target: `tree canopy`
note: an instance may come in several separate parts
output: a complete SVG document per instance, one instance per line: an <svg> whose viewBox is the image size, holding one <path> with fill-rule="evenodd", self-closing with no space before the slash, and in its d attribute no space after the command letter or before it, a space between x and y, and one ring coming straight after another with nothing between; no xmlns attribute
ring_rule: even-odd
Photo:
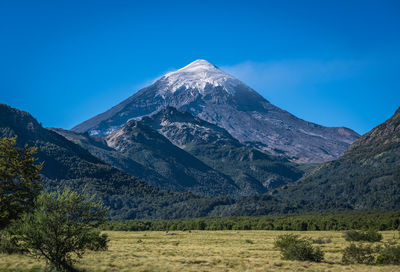
<svg viewBox="0 0 400 272"><path fill-rule="evenodd" d="M39 195L35 201L35 209L30 213L25 213L16 227L14 231L24 250L35 256L42 257L48 261L50 265L58 271L74 271L73 265L74 257L80 258L86 250L103 250L107 248L108 237L104 234L101 234L97 227L106 220L106 210L101 202L95 200L93 196L88 196L85 192L77 193L67 188L62 191L59 190L51 193L43 192Z"/></svg>
<svg viewBox="0 0 400 272"><path fill-rule="evenodd" d="M39 164L35 164L36 159L34 156L38 150L34 147L29 147L26 145L22 148L16 146L17 137L12 138L0 138L0 230L9 225L12 220L17 219L22 215L22 213L32 208L34 200L40 191L41 187L39 182L40 178L39 174L43 165Z"/></svg>

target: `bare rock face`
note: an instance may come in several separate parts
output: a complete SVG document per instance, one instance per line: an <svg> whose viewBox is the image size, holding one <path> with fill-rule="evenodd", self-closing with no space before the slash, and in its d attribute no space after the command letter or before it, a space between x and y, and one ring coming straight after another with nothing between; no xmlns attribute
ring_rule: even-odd
<svg viewBox="0 0 400 272"><path fill-rule="evenodd" d="M179 70L166 74L148 87L144 88L113 108L78 125L71 130L78 132L87 132L93 136L105 136L122 127L127 121L151 115L171 105L179 110L189 112L193 115L227 130L236 139L258 149L277 155L285 155L298 162L319 162L337 159L359 135L350 129L341 127L325 127L302 120L270 103L255 91L237 79L204 60L197 60Z"/></svg>
<svg viewBox="0 0 400 272"><path fill-rule="evenodd" d="M187 112L182 112L173 107L168 107L151 116L142 118L141 122L157 131L168 139L177 146L184 148L189 144L195 145L204 144L211 144L228 145L238 147L243 146L238 140L234 138L224 129L194 116Z"/></svg>
<svg viewBox="0 0 400 272"><path fill-rule="evenodd" d="M155 184L150 181L150 184L160 187L164 187L174 191L188 191L205 196L237 196L241 195L239 188L230 178L218 172L188 153L171 143L167 138L140 122L141 121L131 120L125 126L106 137L107 145L127 157L144 166L145 168L157 173L169 182L162 184Z"/></svg>
<svg viewBox="0 0 400 272"><path fill-rule="evenodd" d="M297 169L295 164L290 162L285 158L269 155L254 149L243 144L233 137L224 129L194 116L187 112L181 112L172 107L169 107L149 117L144 117L140 122L162 134L173 143L213 168L231 178L240 189L241 195L248 195L258 193L265 193L266 191L295 181L302 177L303 173L301 170Z"/></svg>
<svg viewBox="0 0 400 272"><path fill-rule="evenodd" d="M90 152L93 155L109 164L122 170L131 175L137 177L155 187L176 192L183 192L187 191L204 196L227 196L236 197L249 193L242 190L228 177L213 169L200 160L173 144L166 138L140 121L131 120L120 129L105 137L96 137L90 136L86 133L79 133L67 130L53 128L49 128L71 141L79 145Z"/></svg>
<svg viewBox="0 0 400 272"><path fill-rule="evenodd" d="M284 158L266 154L243 144L233 137L224 129L194 116L187 112L181 112L172 107L168 107L149 117L144 117L140 121L130 120L121 128L105 137L98 137L90 136L86 133L80 133L66 130L50 128L54 131L86 149L93 155L114 166L157 187L178 192L188 191L205 196L230 196L235 198L240 196L264 193L273 188L296 181L303 176L304 172L296 167L298 166Z"/></svg>

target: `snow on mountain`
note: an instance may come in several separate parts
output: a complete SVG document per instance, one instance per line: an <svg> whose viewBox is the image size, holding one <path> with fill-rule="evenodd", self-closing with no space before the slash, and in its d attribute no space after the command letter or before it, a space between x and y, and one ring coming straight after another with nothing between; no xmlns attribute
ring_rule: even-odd
<svg viewBox="0 0 400 272"><path fill-rule="evenodd" d="M228 93L233 95L235 92L234 88L238 85L242 84L239 80L224 72L212 64L205 60L199 59L176 71L168 73L162 77L159 80L163 86L159 89L158 94L164 97L167 92L173 93L182 88L189 89L195 92L199 92L203 95L205 89L208 84L214 87L220 86Z"/></svg>
<svg viewBox="0 0 400 272"><path fill-rule="evenodd" d="M275 155L285 155L298 162L322 162L338 158L359 135L350 129L339 127L326 127L303 120L272 104L254 90L237 79L204 60L196 60L183 68L165 75L158 79L151 85L142 89L124 101L109 110L90 119L71 129L78 132L87 132L91 135L104 136L127 123L129 119L152 115L169 106L174 107L181 111L186 111L197 117L223 128L229 132L233 137L250 146Z"/></svg>

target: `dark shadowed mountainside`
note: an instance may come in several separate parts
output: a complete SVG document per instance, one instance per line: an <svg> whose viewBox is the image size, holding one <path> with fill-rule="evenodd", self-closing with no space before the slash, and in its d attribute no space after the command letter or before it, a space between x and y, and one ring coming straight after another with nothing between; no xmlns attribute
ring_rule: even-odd
<svg viewBox="0 0 400 272"><path fill-rule="evenodd" d="M140 122L154 129L167 138L173 143L188 152L208 165L230 177L238 186L243 193L247 194L264 193L268 190L297 180L302 177L303 172L296 168L296 165L281 157L272 156L246 146L231 136L226 130L215 125L200 119L187 112L181 112L172 107L169 107L149 117L144 117Z"/></svg>
<svg viewBox="0 0 400 272"><path fill-rule="evenodd" d="M214 196L218 195L233 196L241 195L239 189L231 179L208 166L193 156L173 144L166 138L154 130L143 124L139 121L131 120L125 126L106 137L107 144L119 152L163 176L168 180L170 185L174 190L189 191L206 196Z"/></svg>
<svg viewBox="0 0 400 272"><path fill-rule="evenodd" d="M22 145L36 146L38 150L38 162L44 162L42 173L42 182L45 190L53 190L60 187L68 186L75 190L81 190L85 187L102 199L106 206L110 208L110 216L115 219L154 218L173 218L207 216L217 205L233 202L226 198L202 198L189 193L172 193L168 191L158 189L109 165L95 157L86 150L53 131L45 129L28 113L0 104L0 137L13 137L18 134L17 144Z"/></svg>
<svg viewBox="0 0 400 272"><path fill-rule="evenodd" d="M232 214L255 215L273 213L304 212L328 210L334 211L343 210L389 210L400 209L400 107L392 117L366 134L362 136L355 142L350 147L339 159L326 163L314 171L308 176L296 182L273 191L268 195L243 198L225 210Z"/></svg>
<svg viewBox="0 0 400 272"><path fill-rule="evenodd" d="M224 197L207 198L188 193L174 193L156 188L113 167L94 156L85 149L50 130L44 129L30 114L0 104L0 137L9 137L18 135L18 143L38 147L38 161L44 161L42 180L45 189L52 190L59 187L68 186L75 190L81 190L85 187L102 199L109 208L111 217L115 219L200 217L206 216L259 215L331 211L335 212L343 210L389 210L400 209L400 109L388 120L360 138L339 159L323 164L306 177L296 182L288 184L264 194L245 196L235 199ZM149 140L164 145L167 139L153 130L137 121L130 121L125 127L110 135L105 139L90 137L86 134L73 134L80 136L83 143L103 149L113 147L119 152L123 152L129 158L131 152L136 152ZM190 141L201 142L203 138L198 136L203 135L205 139L213 138L217 142L227 136L222 129L218 133L194 135L189 128L187 136ZM198 132L202 132L210 124L203 123ZM178 113L179 118L191 118L185 113ZM126 163L138 166L127 159ZM144 123L152 120L144 118ZM108 155L112 160L114 155ZM171 143L174 148L179 148ZM181 144L185 142L183 138ZM139 168L144 166L139 164Z"/></svg>
<svg viewBox="0 0 400 272"><path fill-rule="evenodd" d="M134 176L139 178L156 187L177 192L189 191L204 196L226 196L237 197L244 194L234 182L227 176L213 169L198 159L173 144L167 139L156 131L146 126L140 122L132 120L119 130L104 138L90 136L86 133L78 133L66 130L50 128L70 140L88 150L91 154L120 169Z"/></svg>

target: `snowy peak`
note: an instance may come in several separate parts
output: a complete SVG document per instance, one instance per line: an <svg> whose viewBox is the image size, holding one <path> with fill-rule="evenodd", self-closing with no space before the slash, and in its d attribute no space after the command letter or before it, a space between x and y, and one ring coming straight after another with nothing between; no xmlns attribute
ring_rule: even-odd
<svg viewBox="0 0 400 272"><path fill-rule="evenodd" d="M173 106L180 111L185 111L201 119L224 129L233 137L242 142L253 142L248 144L260 150L279 155L285 155L299 162L319 162L335 159L344 152L353 141L359 137L358 133L342 128L330 128L307 122L271 104L258 93L237 79L205 60L197 60L176 71L164 75L151 85L142 89L124 101L105 112L73 128L74 131L82 132L87 131L92 135L104 136L121 127L130 120L152 115L169 106Z"/></svg>
<svg viewBox="0 0 400 272"><path fill-rule="evenodd" d="M228 93L232 95L235 93L235 87L242 83L237 79L230 75L224 72L214 65L205 60L199 59L176 71L168 73L160 78L161 87L158 93L159 95L164 96L167 92L173 93L182 88L187 90L196 91L201 94L205 94L205 89L207 85L215 87L221 87Z"/></svg>
<svg viewBox="0 0 400 272"><path fill-rule="evenodd" d="M215 69L219 70L216 66L207 61L202 59L197 59L199 60L194 61L186 66L178 70L177 72L180 71L188 71L205 70L211 70Z"/></svg>

